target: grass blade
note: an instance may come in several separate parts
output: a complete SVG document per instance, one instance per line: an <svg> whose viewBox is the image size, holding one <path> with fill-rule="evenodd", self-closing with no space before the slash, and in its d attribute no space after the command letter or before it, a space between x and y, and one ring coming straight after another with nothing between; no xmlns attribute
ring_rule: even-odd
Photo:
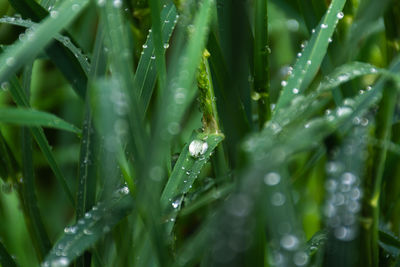
<svg viewBox="0 0 400 267"><path fill-rule="evenodd" d="M152 58L155 52L154 48L153 39L153 34L154 33L150 32L146 41L143 46L143 50L139 61L134 80L142 103L143 103L144 109L146 111L150 101L156 81L157 74L156 69L155 62ZM162 9L161 14L161 18L162 26L161 26L163 46L166 50L169 46L169 40L177 22L178 16L176 12L175 6L172 4L167 4L167 6Z"/></svg>
<svg viewBox="0 0 400 267"><path fill-rule="evenodd" d="M82 52L80 48L76 47L74 43L71 41L69 37L61 35L62 34L55 34L54 39L58 41L64 45L64 46L70 50L70 52L74 54L85 74L88 75L88 74L90 70L90 66L89 62L87 58ZM9 17L2 17L4 18L0 18L0 23L7 23L7 24L19 26L27 28L36 28L38 24L33 22L29 20L25 20L21 18ZM21 38L22 39L27 38L24 33Z"/></svg>
<svg viewBox="0 0 400 267"><path fill-rule="evenodd" d="M309 85L316 74L326 53L329 43L329 39L332 35L339 20L342 16L342 9L346 1L344 0L333 0L327 12L321 21L318 27L299 58L295 64L292 75L290 75L281 93L275 109L274 114L281 108L289 104L292 99L298 94L302 93Z"/></svg>
<svg viewBox="0 0 400 267"><path fill-rule="evenodd" d="M39 126L46 127L68 131L80 135L82 131L75 126L63 120L52 114L45 112L31 109L19 108L0 108L0 122L4 123L8 123L25 126Z"/></svg>
<svg viewBox="0 0 400 267"><path fill-rule="evenodd" d="M98 240L111 231L114 226L126 216L134 208L133 201L130 195L128 187L124 187L115 192L111 198L100 203L93 207L91 211L87 212L84 217L78 221L78 223L72 226L67 226L64 230L64 234L58 241L48 255L43 263L44 266L66 266L90 247Z"/></svg>
<svg viewBox="0 0 400 267"><path fill-rule="evenodd" d="M197 134L194 134L190 140L183 149L168 181L161 196L162 209L167 212L169 221L167 226L168 232L171 232L176 217L181 207L183 200L183 196L189 191L203 167L210 157L214 150L223 139L225 137L220 134L208 134L201 133ZM201 149L198 151L195 149Z"/></svg>
<svg viewBox="0 0 400 267"><path fill-rule="evenodd" d="M4 82L8 80L12 74L16 73L21 66L27 61L31 60L51 41L55 34L61 31L66 26L73 21L83 8L87 5L88 1L84 0L75 0L71 1L63 2L57 11L59 16L53 17L49 17L39 24L37 28L32 30L32 34L24 41L18 41L0 55L0 82Z"/></svg>

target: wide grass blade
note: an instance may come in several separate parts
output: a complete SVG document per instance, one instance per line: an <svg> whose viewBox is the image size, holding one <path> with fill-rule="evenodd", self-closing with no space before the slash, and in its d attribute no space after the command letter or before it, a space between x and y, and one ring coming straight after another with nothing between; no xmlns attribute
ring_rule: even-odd
<svg viewBox="0 0 400 267"><path fill-rule="evenodd" d="M109 199L103 201L92 207L92 210L86 213L75 225L67 226L64 230L64 234L58 241L48 255L43 263L43 266L66 266L90 247L98 240L111 231L113 227L132 211L133 207L133 200L129 193L129 189L126 187L122 187Z"/></svg>
<svg viewBox="0 0 400 267"><path fill-rule="evenodd" d="M28 61L33 59L52 39L54 36L75 19L82 9L87 5L88 1L83 0L64 1L56 11L59 14L55 17L47 17L44 21L39 24L37 28L31 29L31 32L24 41L18 41L0 55L0 82L4 82L8 80L12 74L13 74L24 64Z"/></svg>
<svg viewBox="0 0 400 267"><path fill-rule="evenodd" d="M156 81L157 74L155 60L153 59L155 52L153 41L153 34L151 31L148 35L147 39L143 46L143 50L136 71L134 79L135 84L137 87L136 89L138 92L140 100L143 104L144 110L146 111L150 101ZM162 9L160 19L162 24L161 27L163 47L164 49L168 49L169 45L169 40L177 22L178 18L174 4L168 4Z"/></svg>
<svg viewBox="0 0 400 267"><path fill-rule="evenodd" d="M225 137L220 134L206 134L201 133L197 134L193 134L188 143L184 147L164 189L161 198L162 209L168 214L168 232L171 231L176 217L181 207L185 195L192 187L201 170L210 157L214 150L223 139Z"/></svg>
<svg viewBox="0 0 400 267"><path fill-rule="evenodd" d="M62 34L56 34L53 39L55 39L61 43L73 53L86 75L88 75L88 74L90 70L90 65L87 57L83 54L81 49L76 46L71 40L69 37L61 35ZM29 20L25 20L21 18L9 17L2 17L4 18L0 18L0 23L6 23L11 25L15 25L27 28L36 28L38 24L33 22ZM24 40L28 37L26 35L32 34L28 30L28 33L20 35L20 39Z"/></svg>
<svg viewBox="0 0 400 267"><path fill-rule="evenodd" d="M284 84L285 85L278 100L274 114L283 107L289 104L292 99L296 97L296 95L303 93L307 88L318 71L322 61L324 58L329 44L329 40L331 37L339 20L343 17L342 9L346 1L344 0L333 0L327 12L321 21L318 27L308 43L300 54L301 54L294 66L292 73Z"/></svg>
<svg viewBox="0 0 400 267"><path fill-rule="evenodd" d="M0 123L7 123L25 126L38 126L51 128L58 129L75 133L80 135L82 131L75 126L65 121L54 115L49 113L31 109L19 108L0 108Z"/></svg>
<svg viewBox="0 0 400 267"><path fill-rule="evenodd" d="M82 98L84 98L86 94L86 88L87 78L84 71L75 56L59 43L55 42L49 44L48 48L46 48L46 52L60 71L61 71L71 84L77 94ZM50 18L48 11L33 0L11 0L10 3L17 12L21 14L23 18L28 19L28 18L38 23L46 18ZM51 11L53 17L59 15L59 9L55 9ZM67 15L70 11L66 10ZM69 42L66 38L65 42Z"/></svg>

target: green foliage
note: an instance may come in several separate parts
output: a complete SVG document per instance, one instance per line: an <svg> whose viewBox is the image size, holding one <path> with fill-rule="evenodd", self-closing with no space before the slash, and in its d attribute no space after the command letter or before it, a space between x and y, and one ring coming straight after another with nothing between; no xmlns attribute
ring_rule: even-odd
<svg viewBox="0 0 400 267"><path fill-rule="evenodd" d="M0 266L184 266L400 266L399 102L400 76L400 5L394 0L271 1L200 0L171 1L167 0L57 1L9 0L1 4L0 35L0 220Z"/></svg>

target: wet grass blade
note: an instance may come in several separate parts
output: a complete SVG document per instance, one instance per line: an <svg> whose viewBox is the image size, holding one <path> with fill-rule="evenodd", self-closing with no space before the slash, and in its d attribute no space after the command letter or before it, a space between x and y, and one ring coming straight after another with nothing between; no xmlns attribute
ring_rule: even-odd
<svg viewBox="0 0 400 267"><path fill-rule="evenodd" d="M18 41L0 55L0 81L4 82L8 80L12 74L16 73L23 64L32 59L52 40L52 38L66 26L73 21L83 8L87 5L88 1L84 0L76 0L72 1L64 2L57 11L59 16L53 17L48 17L35 28L27 38L25 41Z"/></svg>
<svg viewBox="0 0 400 267"><path fill-rule="evenodd" d="M75 55L62 45L56 42L53 42L45 49L47 54L51 59L57 67L64 75L71 84L77 94L82 98L84 98L86 94L86 88L87 78L84 71L80 65ZM48 11L41 6L33 0L11 0L10 3L17 12L22 15L23 18L28 18L32 20L37 23L46 18L46 16L50 17ZM58 16L58 10L53 10L53 16Z"/></svg>
<svg viewBox="0 0 400 267"><path fill-rule="evenodd" d="M0 108L0 122L13 124L25 126L38 126L51 128L58 129L75 133L80 135L82 131L75 126L69 123L50 113L45 112L31 109L19 108Z"/></svg>
<svg viewBox="0 0 400 267"><path fill-rule="evenodd" d="M346 1L344 0L333 0L331 4L315 32L301 54L294 66L292 74L289 77L282 91L273 114L283 107L289 104L296 95L303 93L307 88L318 71L322 61L324 58L329 44L329 40L331 37L339 20L343 16L341 12Z"/></svg>
<svg viewBox="0 0 400 267"><path fill-rule="evenodd" d="M124 187L115 192L111 198L100 203L93 207L91 211L87 212L83 218L79 220L74 226L67 226L64 230L64 234L56 243L53 248L47 256L43 264L45 266L66 266L94 244L98 240L103 237L134 208L133 200L129 193L128 187Z"/></svg>
<svg viewBox="0 0 400 267"><path fill-rule="evenodd" d="M4 267L16 267L18 266L12 257L7 251L6 249L0 241L0 264Z"/></svg>
<svg viewBox="0 0 400 267"><path fill-rule="evenodd" d="M86 75L88 75L88 74L90 70L90 65L87 56L86 56L82 53L81 49L76 46L70 39L70 37L64 36L60 34L56 34L53 38L61 43L73 53ZM27 28L36 28L38 24L33 22L29 20L25 20L21 18L9 17L2 17L4 18L0 18L0 23L7 23L7 24L19 26ZM21 38L22 39L27 38L26 34L23 34ZM30 34L29 32L27 35Z"/></svg>
<svg viewBox="0 0 400 267"><path fill-rule="evenodd" d="M143 104L145 111L146 111L150 101L156 81L157 74L155 60L152 58L155 52L153 41L153 34L154 33L150 32L146 41L143 46L143 50L139 61L134 80L140 97L140 100ZM161 14L161 25L163 48L166 49L169 47L169 40L177 22L177 15L175 7L173 4L167 4L167 6L162 9Z"/></svg>
<svg viewBox="0 0 400 267"><path fill-rule="evenodd" d="M201 170L210 157L214 150L223 139L225 137L220 134L206 134L201 133L197 134L193 134L192 137L182 150L178 159L178 160L166 185L161 196L161 201L162 209L168 214L168 227L167 225L168 232L171 232L176 217L181 207L185 195L192 187Z"/></svg>
<svg viewBox="0 0 400 267"><path fill-rule="evenodd" d="M56 177L59 181L69 200L74 207L74 199L72 194L68 186L64 176L61 171L57 163L51 150L50 146L44 133L42 128L38 127L29 127L38 145L45 157L54 173ZM16 77L12 77L10 84L10 89L9 89L13 99L17 105L17 106L25 108L29 108L29 104L28 99Z"/></svg>

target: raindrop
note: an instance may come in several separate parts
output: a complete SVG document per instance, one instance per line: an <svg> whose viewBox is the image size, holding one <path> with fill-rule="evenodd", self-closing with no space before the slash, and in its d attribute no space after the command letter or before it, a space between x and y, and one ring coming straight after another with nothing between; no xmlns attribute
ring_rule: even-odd
<svg viewBox="0 0 400 267"><path fill-rule="evenodd" d="M343 12L339 12L337 15L338 20L339 19L342 19L344 17L344 13Z"/></svg>
<svg viewBox="0 0 400 267"><path fill-rule="evenodd" d="M122 5L122 1L120 0L114 0L113 2L113 6L116 8L120 8Z"/></svg>
<svg viewBox="0 0 400 267"><path fill-rule="evenodd" d="M50 13L50 17L54 19L58 17L58 11L52 10Z"/></svg>
<svg viewBox="0 0 400 267"><path fill-rule="evenodd" d="M7 57L6 64L11 67L12 66L15 64L15 60L14 57L9 57L8 59Z"/></svg>
<svg viewBox="0 0 400 267"><path fill-rule="evenodd" d="M296 236L288 234L288 235L283 236L280 242L280 243L283 248L287 250L291 250L292 251L297 249L299 242L299 241Z"/></svg>
<svg viewBox="0 0 400 267"><path fill-rule="evenodd" d="M279 192L277 192L273 194L271 198L271 203L275 206L282 206L285 202L286 198L284 197L286 196Z"/></svg>
<svg viewBox="0 0 400 267"><path fill-rule="evenodd" d="M191 156L196 158L202 155L207 151L208 147L208 143L201 140L194 140L190 143L189 148L189 152Z"/></svg>
<svg viewBox="0 0 400 267"><path fill-rule="evenodd" d="M277 185L280 181L281 178L279 174L275 172L271 172L267 174L264 177L264 183L267 185L274 186L272 185Z"/></svg>

